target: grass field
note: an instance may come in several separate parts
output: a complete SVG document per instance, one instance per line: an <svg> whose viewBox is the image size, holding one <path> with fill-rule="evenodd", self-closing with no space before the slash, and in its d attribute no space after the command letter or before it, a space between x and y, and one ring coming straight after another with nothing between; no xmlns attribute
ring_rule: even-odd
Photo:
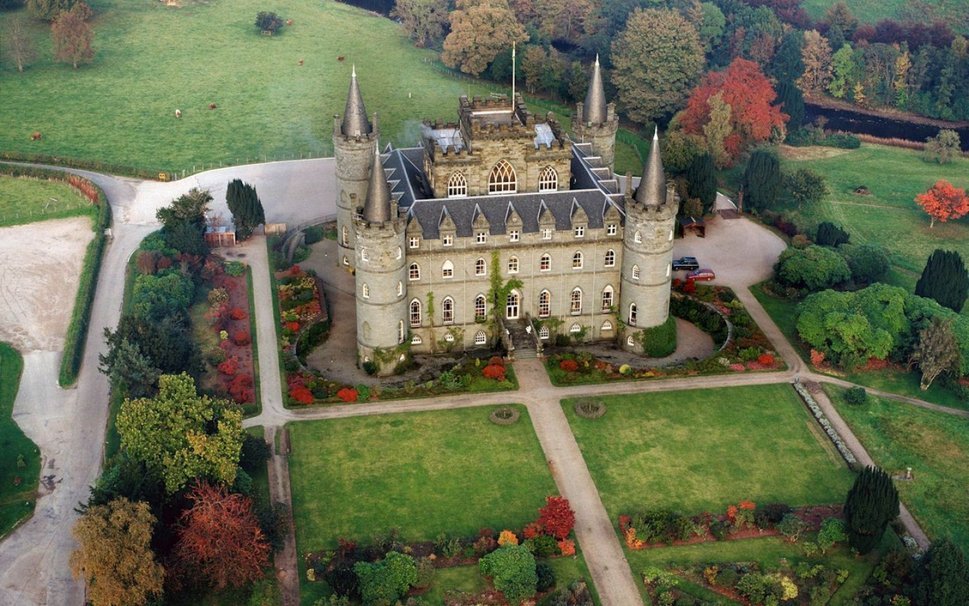
<svg viewBox="0 0 969 606"><path fill-rule="evenodd" d="M765 386L672 392L603 398L608 408L604 417L592 421L577 416L568 400L563 405L605 507L615 524L619 514L648 508L669 507L690 515L704 511L719 512L742 499L798 505L842 502L853 477L787 384Z"/></svg>
<svg viewBox="0 0 969 606"><path fill-rule="evenodd" d="M901 497L932 540L949 536L965 550L969 550L969 493L965 490L969 482L969 420L925 410L905 404L869 397L868 403L862 406L853 406L844 402L842 389L826 386L839 412L865 447L876 463L891 473L903 473L906 467L912 467L915 480L895 482Z"/></svg>
<svg viewBox="0 0 969 606"><path fill-rule="evenodd" d="M0 227L24 224L42 220L62 218L80 215L95 216L95 210L91 203L65 182L53 181L22 177L15 177L0 175Z"/></svg>
<svg viewBox="0 0 969 606"><path fill-rule="evenodd" d="M873 24L884 19L914 19L927 21L940 20L946 21L954 30L964 33L969 32L969 9L964 0L925 0L916 3L909 0L844 0L854 16L861 22ZM837 0L803 0L802 6L812 18L820 19Z"/></svg>
<svg viewBox="0 0 969 606"><path fill-rule="evenodd" d="M0 459L0 537L4 536L21 520L33 512L40 471L40 460L39 451L34 443L23 433L11 417L14 403L18 390L23 364L20 354L6 343L0 342L0 451L3 455Z"/></svg>
<svg viewBox="0 0 969 606"><path fill-rule="evenodd" d="M440 71L434 51L415 48L395 23L341 3L295 0L282 7L268 7L259 0L224 2L185 1L177 8L157 2L125 2L121 0L93 0L96 60L75 70L51 61L48 27L36 23L33 30L41 57L22 74L4 59L0 69L0 150L67 157L146 169L189 173L221 164L332 155L332 116L343 111L351 68L355 64L368 112L379 112L381 143L416 144L422 118L455 120L459 94L483 95L502 88L496 85L456 79ZM260 36L254 24L257 11L276 9L284 19L293 19L295 24L273 37ZM618 155L622 163L635 157L630 146L623 146ZM29 140L33 131L43 132L41 141ZM621 164L619 169L639 172L640 167ZM182 119L173 117L176 107L182 111Z"/></svg>

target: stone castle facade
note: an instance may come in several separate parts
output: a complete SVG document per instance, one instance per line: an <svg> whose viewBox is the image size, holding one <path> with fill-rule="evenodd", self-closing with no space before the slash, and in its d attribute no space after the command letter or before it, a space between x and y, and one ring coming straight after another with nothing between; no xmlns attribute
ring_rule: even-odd
<svg viewBox="0 0 969 606"><path fill-rule="evenodd" d="M606 103L597 61L585 103L578 103L573 140L550 115L541 119L530 113L520 98L460 98L457 123L424 122L421 147L378 150L379 127L368 119L354 71L344 115L335 119L333 139L336 152L339 264L355 272L358 357L361 363L373 362L381 374L390 374L409 352L483 348L500 339L511 349L536 349L559 333L586 340L617 340L627 350L642 353L638 333L668 320L674 222L680 202L665 179L656 136L638 188L621 193L613 168L618 121L613 104Z"/></svg>

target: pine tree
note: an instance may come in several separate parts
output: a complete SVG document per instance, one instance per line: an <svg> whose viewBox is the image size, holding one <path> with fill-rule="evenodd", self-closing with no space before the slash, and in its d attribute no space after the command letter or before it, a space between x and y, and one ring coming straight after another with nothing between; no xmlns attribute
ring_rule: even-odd
<svg viewBox="0 0 969 606"><path fill-rule="evenodd" d="M878 544L889 522L899 515L899 497L890 476L878 467L868 466L857 477L846 498L844 512L849 544L862 555L868 553Z"/></svg>
<svg viewBox="0 0 969 606"><path fill-rule="evenodd" d="M929 258L920 278L915 286L915 294L935 300L940 304L957 312L961 312L969 292L969 277L962 259L958 252L936 249Z"/></svg>
<svg viewBox="0 0 969 606"><path fill-rule="evenodd" d="M713 157L708 152L694 157L685 174L690 198L697 198L701 200L704 213L710 212L713 208L717 195L716 169Z"/></svg>
<svg viewBox="0 0 969 606"><path fill-rule="evenodd" d="M751 210L765 210L773 207L781 190L782 180L779 161L775 155L769 151L760 149L752 154L744 174L742 187L745 194L745 200Z"/></svg>
<svg viewBox="0 0 969 606"><path fill-rule="evenodd" d="M236 228L236 236L239 241L249 239L255 227L265 222L264 210L255 188L239 179L235 179L228 184L226 197L228 207L233 216L233 220Z"/></svg>
<svg viewBox="0 0 969 606"><path fill-rule="evenodd" d="M818 226L815 242L819 245L824 246L835 247L849 242L850 236L847 232L831 222L821 222Z"/></svg>

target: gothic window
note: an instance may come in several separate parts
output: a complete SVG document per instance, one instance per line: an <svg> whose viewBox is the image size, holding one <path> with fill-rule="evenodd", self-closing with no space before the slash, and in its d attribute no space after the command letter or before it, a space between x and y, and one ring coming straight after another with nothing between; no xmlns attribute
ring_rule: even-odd
<svg viewBox="0 0 969 606"><path fill-rule="evenodd" d="M540 259L540 271L550 271L551 265L551 258L549 254L543 254Z"/></svg>
<svg viewBox="0 0 969 606"><path fill-rule="evenodd" d="M576 251L573 256L572 263L572 269L582 269L583 265L583 256L580 251Z"/></svg>
<svg viewBox="0 0 969 606"><path fill-rule="evenodd" d="M557 173L553 167L549 166L545 166L539 173L538 191L541 192L557 191L558 179Z"/></svg>
<svg viewBox="0 0 969 606"><path fill-rule="evenodd" d="M414 328L420 327L422 323L422 309L421 302L417 299L413 299L410 304L410 326Z"/></svg>
<svg viewBox="0 0 969 606"><path fill-rule="evenodd" d="M409 237L409 248L414 249L419 248L420 242L420 237L418 236L413 236Z"/></svg>
<svg viewBox="0 0 969 606"><path fill-rule="evenodd" d="M548 340L550 337L550 329L546 326L542 326L538 332L539 338L542 340Z"/></svg>
<svg viewBox="0 0 969 606"><path fill-rule="evenodd" d="M488 190L489 194L500 193L513 193L517 191L517 181L514 169L508 161L504 160L500 160L493 168L489 177Z"/></svg>
<svg viewBox="0 0 969 606"><path fill-rule="evenodd" d="M412 263L409 267L409 280L420 280L420 266L416 263Z"/></svg>
<svg viewBox="0 0 969 606"><path fill-rule="evenodd" d="M371 298L370 297L370 288L368 284L364 283L362 286L362 298L367 299Z"/></svg>
<svg viewBox="0 0 969 606"><path fill-rule="evenodd" d="M450 324L454 322L454 300L450 297L445 297L442 302L442 306L443 324Z"/></svg>
<svg viewBox="0 0 969 606"><path fill-rule="evenodd" d="M570 332L571 334L575 334L580 333L582 329L580 325L577 323L573 323L570 327Z"/></svg>
<svg viewBox="0 0 969 606"><path fill-rule="evenodd" d="M362 261L367 262L369 261L369 254L367 249L366 248L362 248L360 249L361 259Z"/></svg>
<svg viewBox="0 0 969 606"><path fill-rule="evenodd" d="M638 281L640 278L640 269L638 265L633 265L632 269L631 274L632 279Z"/></svg>
<svg viewBox="0 0 969 606"><path fill-rule="evenodd" d="M475 298L474 305L475 321L484 320L486 316L486 300L484 294L480 294Z"/></svg>
<svg viewBox="0 0 969 606"><path fill-rule="evenodd" d="M613 328L612 323L608 320L607 320L602 324L601 329L602 332L607 332L612 330Z"/></svg>
<svg viewBox="0 0 969 606"><path fill-rule="evenodd" d="M475 261L475 276L482 276L486 275L486 263L484 259L480 258Z"/></svg>
<svg viewBox="0 0 969 606"><path fill-rule="evenodd" d="M474 337L474 341L475 345L485 345L487 342L487 337L486 333L482 331L478 331Z"/></svg>
<svg viewBox="0 0 969 606"><path fill-rule="evenodd" d="M631 303L629 307L628 318L627 324L630 326L637 326L637 306L635 303Z"/></svg>
<svg viewBox="0 0 969 606"><path fill-rule="evenodd" d="M508 262L508 274L514 274L519 272L519 261L516 256L512 256Z"/></svg>
<svg viewBox="0 0 969 606"><path fill-rule="evenodd" d="M572 291L570 299L570 314L581 314L582 310L582 293L581 289L577 287Z"/></svg>
<svg viewBox="0 0 969 606"><path fill-rule="evenodd" d="M447 193L448 197L466 197L468 189L467 180L464 174L460 172L454 172L449 178L447 186Z"/></svg>
<svg viewBox="0 0 969 606"><path fill-rule="evenodd" d="M605 267L614 267L616 259L615 251L611 249L606 251L605 257L605 261L604 263Z"/></svg>
<svg viewBox="0 0 969 606"><path fill-rule="evenodd" d="M550 303L551 295L548 290L544 290L539 294L538 313L540 318L550 317Z"/></svg>
<svg viewBox="0 0 969 606"><path fill-rule="evenodd" d="M642 241L642 237L639 231L634 232L634 242L637 243L641 243Z"/></svg>
<svg viewBox="0 0 969 606"><path fill-rule="evenodd" d="M520 231L516 229L509 231L509 241L512 242L518 242L520 239Z"/></svg>
<svg viewBox="0 0 969 606"><path fill-rule="evenodd" d="M615 224L608 224L607 227L606 233L611 236L617 234L617 225Z"/></svg>
<svg viewBox="0 0 969 606"><path fill-rule="evenodd" d="M453 244L453 235L451 234L446 234L442 236L442 240L443 246L452 246Z"/></svg>
<svg viewBox="0 0 969 606"><path fill-rule="evenodd" d="M601 307L603 311L608 311L612 306L614 302L614 291L611 285L607 285L602 292L602 296L601 300L602 304Z"/></svg>
<svg viewBox="0 0 969 606"><path fill-rule="evenodd" d="M484 231L478 231L475 236L477 244L484 244L487 242L487 238L488 232Z"/></svg>
<svg viewBox="0 0 969 606"><path fill-rule="evenodd" d="M453 277L454 265L450 260L446 260L442 266L442 276L445 280Z"/></svg>
<svg viewBox="0 0 969 606"><path fill-rule="evenodd" d="M349 231L347 226L343 226L342 230L341 239L341 243L344 247L349 245Z"/></svg>
<svg viewBox="0 0 969 606"><path fill-rule="evenodd" d="M574 232L574 237L579 238L585 237L584 236L585 230L585 226L577 225L579 226L574 226L573 230Z"/></svg>

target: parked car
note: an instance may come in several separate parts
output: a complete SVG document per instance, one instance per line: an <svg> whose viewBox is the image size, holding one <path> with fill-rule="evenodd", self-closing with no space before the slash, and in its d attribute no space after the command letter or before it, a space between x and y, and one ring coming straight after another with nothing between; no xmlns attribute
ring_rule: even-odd
<svg viewBox="0 0 969 606"><path fill-rule="evenodd" d="M706 268L702 268L690 272L687 277L688 280L701 281L709 281L714 280L716 276L713 270Z"/></svg>
<svg viewBox="0 0 969 606"><path fill-rule="evenodd" d="M695 270L699 268L699 264L696 258L691 256L685 256L677 259L673 259L672 264L672 268L674 271L687 270Z"/></svg>

